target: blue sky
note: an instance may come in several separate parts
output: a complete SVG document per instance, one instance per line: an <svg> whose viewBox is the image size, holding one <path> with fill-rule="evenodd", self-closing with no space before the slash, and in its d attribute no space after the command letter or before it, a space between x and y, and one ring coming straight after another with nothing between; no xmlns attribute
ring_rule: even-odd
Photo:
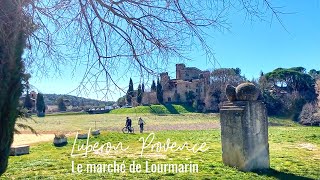
<svg viewBox="0 0 320 180"><path fill-rule="evenodd" d="M229 12L228 21L231 30L222 32L213 30L206 31L211 36L206 39L209 46L214 50L215 58L222 67L239 67L248 79L257 78L262 70L264 72L269 72L276 68L281 67L286 68L296 66L304 66L307 70L314 69L320 70L320 0L309 0L305 1L297 0L286 1L275 1L275 4L282 7L281 11L288 13L280 16L283 23L284 27L274 18L269 16L264 19L268 21L261 21L257 19L252 20L246 19L244 13L233 10ZM72 67L65 66L61 68L62 75L43 78L37 77L31 78L30 83L36 87L40 92L45 93L67 94L77 87L81 79L82 75L81 68L74 74L70 73ZM214 68L213 63L207 61L205 55L194 48L188 55L193 60L189 61L185 61L185 65L195 67L205 70ZM111 100L116 100L124 93L116 89L112 91L84 94L80 94L76 91L70 94L77 95L96 99ZM119 80L119 85L124 88L128 85L129 77L133 76L133 80L136 88L140 78L131 74L124 77ZM174 77L175 68L173 63L168 69L169 74ZM180 61L175 59L173 62Z"/></svg>

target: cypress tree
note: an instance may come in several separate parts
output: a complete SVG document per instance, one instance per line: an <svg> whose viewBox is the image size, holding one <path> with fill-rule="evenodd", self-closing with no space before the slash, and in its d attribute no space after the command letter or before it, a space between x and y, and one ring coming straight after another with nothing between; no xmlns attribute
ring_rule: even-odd
<svg viewBox="0 0 320 180"><path fill-rule="evenodd" d="M58 107L59 111L66 111L66 109L67 109L63 100L63 98L59 98L58 101Z"/></svg>
<svg viewBox="0 0 320 180"><path fill-rule="evenodd" d="M140 83L138 86L137 94L138 92L137 97L137 101L140 105L142 101L143 92Z"/></svg>
<svg viewBox="0 0 320 180"><path fill-rule="evenodd" d="M151 90L152 92L156 92L156 85L154 79L151 86Z"/></svg>
<svg viewBox="0 0 320 180"><path fill-rule="evenodd" d="M157 95L157 99L160 104L164 103L163 102L163 93L162 86L158 78L156 89Z"/></svg>
<svg viewBox="0 0 320 180"><path fill-rule="evenodd" d="M32 103L29 93L27 92L24 103L24 108L28 109L29 110L33 109L32 108Z"/></svg>
<svg viewBox="0 0 320 180"><path fill-rule="evenodd" d="M45 107L44 98L42 94L40 93L38 93L36 103L36 108L38 117L43 117L45 112Z"/></svg>
<svg viewBox="0 0 320 180"><path fill-rule="evenodd" d="M14 129L15 123L19 113L17 109L19 102L19 98L22 94L23 87L22 82L24 75L24 68L22 56L28 34L27 30L31 31L31 28L26 28L30 22L28 16L21 11L21 7L17 1L7 0L1 0L0 11L0 34L1 32L0 41L0 176L4 173L7 167L10 148L13 141Z"/></svg>
<svg viewBox="0 0 320 180"><path fill-rule="evenodd" d="M132 99L134 91L133 86L133 82L131 78L130 77L128 92L127 90L126 99L128 104L131 105L132 103Z"/></svg>
<svg viewBox="0 0 320 180"><path fill-rule="evenodd" d="M146 92L145 91L145 87L143 82L142 84L142 93Z"/></svg>

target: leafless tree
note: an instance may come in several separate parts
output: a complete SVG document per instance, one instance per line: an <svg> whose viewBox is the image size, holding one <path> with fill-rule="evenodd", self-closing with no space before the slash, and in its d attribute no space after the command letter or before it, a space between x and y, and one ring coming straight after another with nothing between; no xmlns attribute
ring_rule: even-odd
<svg viewBox="0 0 320 180"><path fill-rule="evenodd" d="M215 112L219 112L220 107L221 103L227 100L226 95L226 89L225 91L227 84L229 84L235 86L236 86L246 81L245 77L241 75L241 69L237 68L218 68L211 72L211 82L208 90L206 95L205 102L206 108L207 110Z"/></svg>
<svg viewBox="0 0 320 180"><path fill-rule="evenodd" d="M267 0L173 0L41 0L1 0L0 7L0 28L1 32L0 41L0 90L1 100L0 107L1 111L0 116L0 175L4 172L7 165L8 152L13 136L13 129L18 113L15 113L22 87L21 82L23 75L24 63L28 71L32 67L40 69L42 73L51 72L47 69L53 68L59 70L59 65L72 65L75 69L79 66L86 66L82 81L79 86L80 89L89 90L107 90L109 84L117 84L117 77L121 77L120 73L129 71L138 73L143 77L157 72L158 69L175 57L187 59L184 53L195 47L200 46L211 59L213 54L205 41L207 35L205 30L210 27L221 30L228 29L227 17L228 11L232 8L244 11L250 17L261 19L270 12L281 22L278 16L280 12ZM105 79L105 86L100 87L100 79Z"/></svg>
<svg viewBox="0 0 320 180"><path fill-rule="evenodd" d="M37 1L33 0L25 8L32 18L38 29L29 38L30 49L28 59L38 69L45 69L49 66L59 70L58 64L73 63L75 68L83 65L87 68L83 73L83 78L78 89L86 91L109 90L110 84L117 85L118 79L129 72L145 77L154 75L169 62L175 59L184 60L189 58L184 55L193 48L203 49L209 60L215 61L211 48L207 46L205 39L208 35L206 29L211 28L218 30L228 30L230 27L227 21L227 15L231 8L244 11L248 18L266 19L266 13L274 12L277 18L279 12L267 0L233 1L217 0L211 1L163 0L61 0ZM44 56L42 61L38 60L40 55Z"/></svg>

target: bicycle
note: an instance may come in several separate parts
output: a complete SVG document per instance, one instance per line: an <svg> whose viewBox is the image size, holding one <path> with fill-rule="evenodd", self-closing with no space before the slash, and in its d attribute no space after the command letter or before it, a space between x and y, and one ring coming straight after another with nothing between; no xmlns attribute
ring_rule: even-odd
<svg viewBox="0 0 320 180"><path fill-rule="evenodd" d="M129 131L129 129L126 125L123 129L122 127L122 131L124 134L133 133L134 133L134 129L135 128L131 127L131 131Z"/></svg>

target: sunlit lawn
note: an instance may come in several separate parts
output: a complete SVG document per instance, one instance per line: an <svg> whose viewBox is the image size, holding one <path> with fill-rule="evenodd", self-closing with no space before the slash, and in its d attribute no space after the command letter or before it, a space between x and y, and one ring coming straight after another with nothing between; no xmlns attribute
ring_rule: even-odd
<svg viewBox="0 0 320 180"><path fill-rule="evenodd" d="M43 132L51 132L56 133L61 131L67 133L72 133L78 131L86 131L90 128L94 129L96 128L101 130L110 131L119 131L124 127L127 115L131 118L133 122L133 126L138 129L138 118L142 117L146 123L146 129L150 127L174 125L190 125L213 122L214 123L219 123L218 118L219 120L218 114L211 114L189 113L178 115L160 115L162 116L147 113L141 114L136 114L97 114L93 115L87 114L67 115L47 116L43 118L39 118L35 116L32 117L33 120L25 121L20 119L20 122L24 123L33 127L36 131Z"/></svg>
<svg viewBox="0 0 320 180"><path fill-rule="evenodd" d="M10 157L9 166L7 171L2 178L7 179L118 179L278 179L310 178L315 179L320 179L320 127L304 127L285 120L280 120L276 118L269 118L274 125L282 125L280 126L270 126L269 131L270 157L271 161L271 170L264 172L242 172L230 167L224 166L221 157L220 129L204 130L190 130L176 131L172 130L168 131L164 130L155 132L155 137L154 142L158 142L165 143L169 137L172 142L176 142L178 146L186 142L190 143L190 147L197 143L207 142L209 148L207 151L195 153L185 150L174 152L152 152L148 148L140 158L142 142L138 140L142 137L146 138L151 132L143 134L125 134L115 131L106 131L110 127L123 125L125 116L123 115L82 115L77 116L47 117L43 119L35 119L44 121L32 126L41 131L63 130L70 131L81 129L85 130L94 125L93 120L100 120L99 125L103 126L107 129L99 136L90 138L90 144L97 142L101 144L109 142L116 145L121 141L125 147L129 146L128 151L112 151L108 154L100 155L89 152L88 157L71 157L74 136L69 137L69 144L64 147L54 147L51 142L35 144L31 146L30 154L14 157ZM218 123L218 117L213 115L193 114L169 116L158 116L147 114L144 117L149 125L155 125L163 123L171 123L178 126L181 123L205 123L209 122ZM146 160L151 164L199 164L199 173L146 173L144 168ZM125 164L127 169L125 173L72 173L72 160L75 165L80 164L84 165L89 164L109 164L115 162ZM136 164L141 164L143 168L142 173L130 173L128 169L129 166L134 160ZM60 125L56 123L60 121Z"/></svg>

